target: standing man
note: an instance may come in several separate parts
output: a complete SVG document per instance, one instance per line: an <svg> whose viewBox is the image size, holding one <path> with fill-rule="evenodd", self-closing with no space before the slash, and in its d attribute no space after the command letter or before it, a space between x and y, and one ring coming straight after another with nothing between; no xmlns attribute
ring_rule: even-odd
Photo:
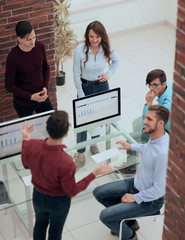
<svg viewBox="0 0 185 240"><path fill-rule="evenodd" d="M48 96L48 89L50 72L49 67L46 56L45 46L42 42L36 41L36 37L35 32L31 24L27 21L21 21L17 23L17 24L15 29L18 41L18 45L13 48L8 55L6 63L5 82L5 86L7 90L13 93L13 101L14 107L19 117L23 117L28 116L33 114L33 110L34 112L39 113L46 111L52 110L53 108Z"/></svg>
<svg viewBox="0 0 185 240"><path fill-rule="evenodd" d="M147 144L133 144L123 141L117 141L122 145L121 149L136 151L140 152L142 155L140 166L134 178L129 178L105 184L96 188L93 193L97 200L107 208L101 212L100 217L101 221L110 229L112 234L119 235L120 222L124 219L141 217L154 214L160 210L164 203L165 188L166 182L166 175L168 158L169 136L164 130L164 128L169 118L169 111L165 107L158 105L153 105L148 107L148 112L146 113L144 122L145 126L145 133L151 135ZM136 220L131 220L123 222L122 235L122 240L129 240L127 239L138 240L137 235L135 231L139 229L139 226Z"/></svg>
<svg viewBox="0 0 185 240"><path fill-rule="evenodd" d="M30 168L32 176L32 183L34 187L33 196L33 204L35 212L35 216L36 220L34 228L33 239L36 240L45 240L48 226L49 226L48 233L48 240L60 240L62 237L62 233L65 221L67 217L71 202L71 197L86 189L90 182L94 180L97 175L110 173L114 169L110 169L110 165L103 165L97 168L81 180L76 183L75 178L75 172L76 168L72 157L64 151L65 145L62 143L64 138L67 137L69 125L68 114L63 111L56 111L47 119L46 128L49 135L47 139L30 139L31 134L34 129L34 125L32 124L28 126L25 121L24 128L21 128L23 137L21 157L23 165Z"/></svg>

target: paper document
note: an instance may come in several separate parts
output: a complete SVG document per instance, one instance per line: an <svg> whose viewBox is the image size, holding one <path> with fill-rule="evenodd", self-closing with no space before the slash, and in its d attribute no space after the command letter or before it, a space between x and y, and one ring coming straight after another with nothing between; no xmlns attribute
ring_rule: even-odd
<svg viewBox="0 0 185 240"><path fill-rule="evenodd" d="M120 154L120 151L116 148L111 148L111 149L104 151L95 155L91 156L96 163L101 162L116 156Z"/></svg>

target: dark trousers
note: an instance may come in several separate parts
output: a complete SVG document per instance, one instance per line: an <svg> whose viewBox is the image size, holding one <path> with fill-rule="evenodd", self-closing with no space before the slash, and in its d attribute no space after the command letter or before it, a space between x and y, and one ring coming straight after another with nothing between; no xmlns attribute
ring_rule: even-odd
<svg viewBox="0 0 185 240"><path fill-rule="evenodd" d="M48 240L61 240L62 238L62 233L65 221L67 217L69 210L71 202L71 198L67 195L59 197L60 196L52 196L39 192L35 189L34 188L33 197L33 204L35 212L35 216L36 220L34 228L33 239L36 240L45 240L46 238L46 233L48 225L49 225L49 232L48 230L49 235Z"/></svg>
<svg viewBox="0 0 185 240"><path fill-rule="evenodd" d="M32 115L34 110L37 113L45 112L46 111L53 110L53 107L49 98L50 97L48 97L45 102L39 103L37 103L39 104L33 107L28 107L17 104L15 101L13 101L14 107L19 117L20 118Z"/></svg>

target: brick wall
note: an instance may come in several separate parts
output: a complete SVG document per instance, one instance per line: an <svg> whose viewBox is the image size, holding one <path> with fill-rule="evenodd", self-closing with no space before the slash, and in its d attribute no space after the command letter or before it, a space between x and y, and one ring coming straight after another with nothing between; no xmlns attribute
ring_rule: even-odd
<svg viewBox="0 0 185 240"><path fill-rule="evenodd" d="M46 47L48 61L50 66L50 73L49 96L54 107L57 108L56 95L55 72L54 49L54 40L53 7L53 0L25 0L27 1L19 0L0 0L0 122L1 122L17 118L17 115L13 108L12 99L12 94L6 91L4 85L4 79L6 59L7 55L12 47L16 46L16 37L14 29L17 22L21 20L27 20L31 22L34 28L39 40L43 41Z"/></svg>
<svg viewBox="0 0 185 240"><path fill-rule="evenodd" d="M185 0L178 0L177 30L176 31L176 52L174 74L173 100L172 107L171 123L170 142L169 158L167 176L165 215L163 233L163 240L181 240L185 239Z"/></svg>

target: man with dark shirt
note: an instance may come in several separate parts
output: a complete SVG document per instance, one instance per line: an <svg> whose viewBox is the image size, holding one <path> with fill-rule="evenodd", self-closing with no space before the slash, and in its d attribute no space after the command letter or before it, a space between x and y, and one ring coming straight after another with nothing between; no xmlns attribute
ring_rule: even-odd
<svg viewBox="0 0 185 240"><path fill-rule="evenodd" d="M5 82L5 86L7 90L13 93L13 99L14 107L19 117L23 117L27 116L32 115L34 110L37 113L52 110L53 108L48 96L47 92L49 81L50 71L46 56L45 46L42 42L36 41L36 37L35 32L31 24L27 21L21 21L17 23L17 24L15 29L18 41L18 45L13 48L8 55L6 65Z"/></svg>

